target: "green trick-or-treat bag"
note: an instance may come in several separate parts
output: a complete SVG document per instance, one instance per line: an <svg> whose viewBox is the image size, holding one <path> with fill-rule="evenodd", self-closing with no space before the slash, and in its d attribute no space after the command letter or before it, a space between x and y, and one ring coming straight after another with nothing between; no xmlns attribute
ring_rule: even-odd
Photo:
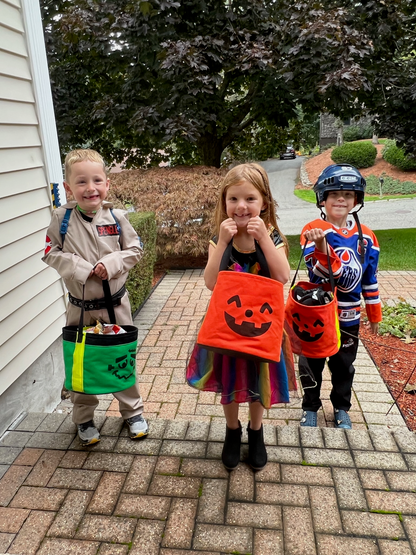
<svg viewBox="0 0 416 555"><path fill-rule="evenodd" d="M104 394L118 392L129 388L136 383L136 358L138 330L134 325L119 325L126 333L108 334L98 334L85 331L89 328L83 327L84 311L84 300L83 298L79 326L64 326L63 331L63 345L65 372L65 388L71 391L88 394ZM103 279L103 285L110 322L115 325L115 316L108 283Z"/></svg>
<svg viewBox="0 0 416 555"><path fill-rule="evenodd" d="M136 380L136 358L138 329L133 326L122 326L126 333L114 335L102 335L86 332L84 327L82 334L82 341L77 341L79 334L78 327L74 326L63 327L63 343L65 370L65 386L67 390L89 394L103 394L116 392L124 390L134 385Z"/></svg>

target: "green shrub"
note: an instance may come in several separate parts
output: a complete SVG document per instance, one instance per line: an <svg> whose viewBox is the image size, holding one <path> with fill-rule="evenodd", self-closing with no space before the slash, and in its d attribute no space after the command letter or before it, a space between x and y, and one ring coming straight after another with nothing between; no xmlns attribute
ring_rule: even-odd
<svg viewBox="0 0 416 555"><path fill-rule="evenodd" d="M379 332L381 335L390 334L400 338L411 337L416 337L416 308L405 302L399 302L395 307L384 306L382 310L383 314L383 319L380 325Z"/></svg>
<svg viewBox="0 0 416 555"><path fill-rule="evenodd" d="M407 194L405 195L412 194L416 194L416 183L411 181L405 181L407 182L402 182L402 194Z"/></svg>
<svg viewBox="0 0 416 555"><path fill-rule="evenodd" d="M350 164L358 168L365 168L373 165L377 154L377 149L371 143L365 142L357 142L353 143L345 143L344 145L334 148L331 154L331 157L334 162L338 164Z"/></svg>
<svg viewBox="0 0 416 555"><path fill-rule="evenodd" d="M170 168L151 168L147 170L128 170L111 175L111 186L108 198L119 206L132 205L136 211L153 211L156 217L157 231L157 252L158 258L166 258L173 255L188 255L193 257L207 254L209 241L213 233L212 218L222 180L227 170L204 166L178 167Z"/></svg>
<svg viewBox="0 0 416 555"><path fill-rule="evenodd" d="M154 264L156 259L156 225L155 214L151 212L145 213L129 213L129 220L135 230L143 243L144 254L136 266L130 270L128 279L126 285L128 291L133 315L139 309L149 295L152 285Z"/></svg>
<svg viewBox="0 0 416 555"><path fill-rule="evenodd" d="M396 146L396 142L393 140L386 141L386 142L382 152L382 156L385 161L398 168L403 171L416 171L416 158L410 158L405 154L404 150Z"/></svg>
<svg viewBox="0 0 416 555"><path fill-rule="evenodd" d="M318 145L316 145L311 151L310 156L314 157L315 156L319 155L321 152L320 146Z"/></svg>
<svg viewBox="0 0 416 555"><path fill-rule="evenodd" d="M382 195L407 194L416 194L416 182L407 181L403 182L388 176L383 176L384 182L382 186ZM380 186L379 177L374 175L370 175L365 178L367 183L366 190L366 194L373 195L379 195L380 191Z"/></svg>
<svg viewBox="0 0 416 555"><path fill-rule="evenodd" d="M372 138L373 134L373 127L370 125L352 125L343 129L343 137L345 142L351 142L366 139Z"/></svg>

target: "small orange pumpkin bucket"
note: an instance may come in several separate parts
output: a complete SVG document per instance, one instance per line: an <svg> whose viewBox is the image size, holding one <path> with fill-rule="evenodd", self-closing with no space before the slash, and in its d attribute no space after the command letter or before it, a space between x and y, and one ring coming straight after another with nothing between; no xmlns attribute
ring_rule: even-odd
<svg viewBox="0 0 416 555"><path fill-rule="evenodd" d="M284 302L283 285L278 281L271 279L266 259L260 247L256 241L256 254L262 271L269 277L227 270L232 248L232 240L223 255L217 280L208 308L197 338L197 344L212 351L236 357L271 362L279 362L281 353L284 318Z"/></svg>
<svg viewBox="0 0 416 555"><path fill-rule="evenodd" d="M294 285L299 269L306 244L306 240L302 250L300 259L291 286L285 308L285 329L289 335L293 353L311 358L324 358L334 355L340 349L340 333L335 282L328 253L329 283L319 284L301 281ZM326 304L304 304L305 292L310 292L307 296L310 302L322 302Z"/></svg>

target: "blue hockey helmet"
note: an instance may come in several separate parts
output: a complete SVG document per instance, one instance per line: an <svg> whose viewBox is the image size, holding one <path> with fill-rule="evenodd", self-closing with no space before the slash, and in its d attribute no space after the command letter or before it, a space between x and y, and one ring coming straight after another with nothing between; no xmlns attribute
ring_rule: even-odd
<svg viewBox="0 0 416 555"><path fill-rule="evenodd" d="M319 208L325 200L329 191L348 190L356 192L357 204L364 205L364 193L366 185L366 181L360 173L354 166L346 164L335 164L327 167L320 174L317 181L314 186L314 191L316 195L317 205Z"/></svg>

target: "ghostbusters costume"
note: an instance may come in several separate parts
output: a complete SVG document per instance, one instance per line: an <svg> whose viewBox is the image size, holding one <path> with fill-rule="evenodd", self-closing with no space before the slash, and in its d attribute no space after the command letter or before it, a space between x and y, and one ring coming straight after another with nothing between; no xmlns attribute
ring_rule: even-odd
<svg viewBox="0 0 416 555"><path fill-rule="evenodd" d="M123 291L129 270L139 261L143 253L143 249L137 234L129 222L124 211L113 209L110 202L104 201L92 219L80 213L74 200L54 210L46 239L45 252L42 260L57 271L63 279L74 304L69 302L67 306L66 325L78 325L81 310L76 304L81 298L85 284L85 301L90 301L94 306L94 310L86 310L84 314L84 326L95 324L96 320L109 321L108 311L104 306L100 307L100 301L104 298L102 280L96 275L89 276L94 267L100 263L105 266L112 296L119 298L114 301L114 309L117 325L132 325L131 309L127 291ZM93 419L94 410L98 405L98 398L94 395L71 392L71 399L74 404L73 415L73 423L80 424ZM114 393L120 404L120 412L125 420L143 412L143 404L140 394L138 384L126 390ZM71 209L66 230L63 236L61 226L68 209Z"/></svg>

